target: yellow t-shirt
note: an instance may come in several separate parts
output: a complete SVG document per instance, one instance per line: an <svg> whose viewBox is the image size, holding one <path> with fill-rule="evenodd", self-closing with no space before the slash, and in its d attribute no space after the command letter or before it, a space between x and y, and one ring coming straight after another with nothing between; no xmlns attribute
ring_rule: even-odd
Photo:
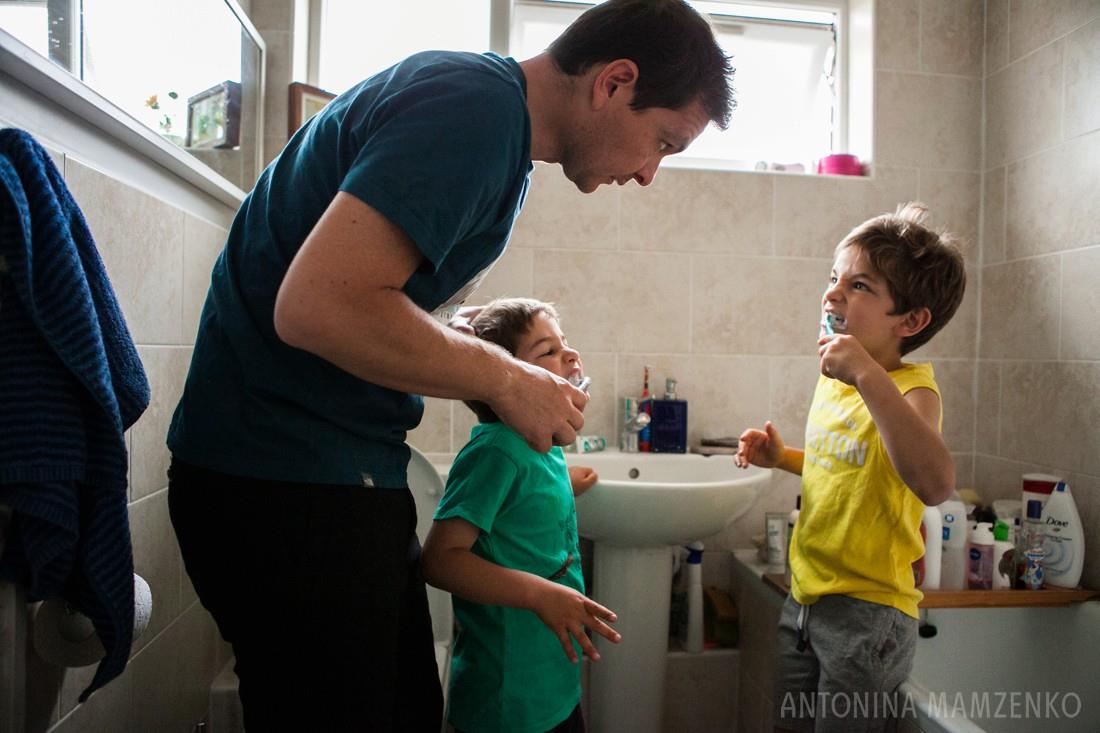
<svg viewBox="0 0 1100 733"><path fill-rule="evenodd" d="M792 595L799 604L810 605L825 595L841 594L896 608L915 618L923 595L915 586L912 565L925 552L919 531L924 507L920 499L905 485L892 464L870 412L855 387L823 376L819 378L806 427L801 509L791 546ZM916 388L928 388L940 396L930 364L906 364L889 374L902 395Z"/></svg>

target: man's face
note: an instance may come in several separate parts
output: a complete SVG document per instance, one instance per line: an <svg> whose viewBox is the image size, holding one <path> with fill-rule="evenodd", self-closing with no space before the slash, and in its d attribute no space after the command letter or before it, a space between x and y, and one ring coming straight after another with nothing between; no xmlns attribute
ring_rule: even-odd
<svg viewBox="0 0 1100 733"><path fill-rule="evenodd" d="M595 112L579 130L563 153L560 161L565 174L583 193L591 193L601 184L624 183L633 180L644 186L652 182L658 167L665 156L683 151L705 128L709 119L700 101L696 101L680 110L653 107L636 112L629 107L630 95L619 95L605 107Z"/></svg>

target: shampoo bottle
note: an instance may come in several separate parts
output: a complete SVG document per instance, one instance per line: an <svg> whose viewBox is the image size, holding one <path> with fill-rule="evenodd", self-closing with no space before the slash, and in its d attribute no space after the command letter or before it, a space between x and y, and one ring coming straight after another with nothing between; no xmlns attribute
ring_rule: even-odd
<svg viewBox="0 0 1100 733"><path fill-rule="evenodd" d="M686 561L687 577L687 617L686 632L682 640L685 650L690 653L699 653L703 651L703 635L704 629L703 616L704 608L702 582L702 560L704 545L700 542L696 541L687 546L689 553Z"/></svg>
<svg viewBox="0 0 1100 733"><path fill-rule="evenodd" d="M993 571L994 538L991 524L983 521L975 525L967 548L968 560L968 588L973 589L992 589Z"/></svg>
<svg viewBox="0 0 1100 733"><path fill-rule="evenodd" d="M938 506L942 521L942 555L941 588L947 590L963 590L967 584L967 559L966 555L967 533L967 525L965 504L957 496Z"/></svg>
<svg viewBox="0 0 1100 733"><path fill-rule="evenodd" d="M686 401L677 398L676 391L677 380L669 376L666 380L666 388L663 399L651 401L650 446L651 452L668 453L686 453L688 437L688 406Z"/></svg>
<svg viewBox="0 0 1100 733"><path fill-rule="evenodd" d="M1015 543L1009 525L1002 521L998 521L994 528L994 559L992 585L992 589L1009 589L1013 587L1016 573L1015 554Z"/></svg>
<svg viewBox="0 0 1100 733"><path fill-rule="evenodd" d="M942 567L943 531L942 516L938 507L925 507L921 524L921 531L925 546L925 555L914 564L915 583L918 588L926 590L936 590L940 588Z"/></svg>
<svg viewBox="0 0 1100 733"><path fill-rule="evenodd" d="M1046 581L1052 585L1067 587L1077 587L1082 574L1084 558L1084 532L1078 511L1068 485L1064 482L1059 482L1044 505L1041 517L1046 540L1047 555L1044 561L1044 573Z"/></svg>

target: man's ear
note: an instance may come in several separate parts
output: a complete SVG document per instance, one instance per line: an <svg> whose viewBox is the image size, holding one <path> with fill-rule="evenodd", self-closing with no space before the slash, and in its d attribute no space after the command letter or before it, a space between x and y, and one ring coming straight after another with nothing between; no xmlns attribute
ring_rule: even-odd
<svg viewBox="0 0 1100 733"><path fill-rule="evenodd" d="M630 101L640 72L635 62L629 59L618 59L607 63L596 75L593 86L593 107L599 110L612 99Z"/></svg>
<svg viewBox="0 0 1100 733"><path fill-rule="evenodd" d="M904 317L899 326L899 335L903 338L915 335L924 329L931 323L932 317L930 311L926 306L909 311Z"/></svg>

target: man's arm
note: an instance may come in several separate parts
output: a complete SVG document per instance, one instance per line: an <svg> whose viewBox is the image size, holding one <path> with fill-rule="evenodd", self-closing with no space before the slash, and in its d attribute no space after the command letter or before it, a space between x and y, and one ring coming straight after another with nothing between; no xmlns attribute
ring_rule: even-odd
<svg viewBox="0 0 1100 733"><path fill-rule="evenodd" d="M349 194L339 192L292 261L280 287L275 305L274 324L279 337L287 344L308 351L365 380L391 389L443 398L480 400L491 406L504 423L517 430L537 451L546 452L552 443L569 444L583 425L584 393L548 371L512 358L502 348L443 327L404 295L402 288L424 258L406 234L372 207Z"/></svg>

